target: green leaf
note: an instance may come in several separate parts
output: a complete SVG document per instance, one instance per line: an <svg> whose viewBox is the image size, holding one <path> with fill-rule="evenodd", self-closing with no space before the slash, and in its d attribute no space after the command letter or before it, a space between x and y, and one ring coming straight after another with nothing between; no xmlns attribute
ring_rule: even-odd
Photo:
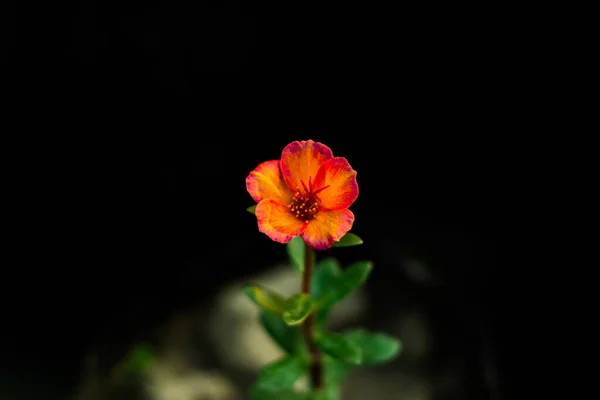
<svg viewBox="0 0 600 400"><path fill-rule="evenodd" d="M320 261L317 265L313 273L311 285L311 294L315 302L319 303L322 298L342 274L339 262L331 256ZM316 319L319 326L322 326L326 320L332 307L320 307L317 311Z"/></svg>
<svg viewBox="0 0 600 400"><path fill-rule="evenodd" d="M153 350L149 345L145 344L138 344L130 351L127 362L127 369L132 372L137 373L142 373L147 371L151 367L155 360L155 356Z"/></svg>
<svg viewBox="0 0 600 400"><path fill-rule="evenodd" d="M277 361L267 365L259 372L255 385L257 389L268 390L278 390L291 388L296 381L306 373L306 366L296 357L286 357Z"/></svg>
<svg viewBox="0 0 600 400"><path fill-rule="evenodd" d="M333 247L346 247L359 245L363 244L363 240L358 236L352 233L348 233L342 237L338 242L334 242Z"/></svg>
<svg viewBox="0 0 600 400"><path fill-rule="evenodd" d="M244 289L244 293L256 304L260 307L264 309L279 315L283 312L284 308L285 300L282 296L270 290L260 286L256 285L246 285Z"/></svg>
<svg viewBox="0 0 600 400"><path fill-rule="evenodd" d="M250 395L253 400L308 400L308 394L304 393L300 393L295 391L291 389L277 390L268 390L257 387L252 387L250 391Z"/></svg>
<svg viewBox="0 0 600 400"><path fill-rule="evenodd" d="M304 344L304 341L297 327L293 327L289 326L283 321L282 317L262 310L260 317L260 322L269 335L283 350L289 354L295 354L301 349Z"/></svg>
<svg viewBox="0 0 600 400"><path fill-rule="evenodd" d="M329 257L318 262L313 274L311 282L311 295L315 301L319 300L327 290L342 274L339 262L335 258Z"/></svg>
<svg viewBox="0 0 600 400"><path fill-rule="evenodd" d="M302 272L304 268L305 248L305 244L301 236L297 236L286 244L286 248L288 256L292 265L298 272Z"/></svg>
<svg viewBox="0 0 600 400"><path fill-rule="evenodd" d="M282 315L284 322L291 326L300 324L314 311L315 305L310 295L304 293L300 293L291 297L285 301L284 311Z"/></svg>
<svg viewBox="0 0 600 400"><path fill-rule="evenodd" d="M310 395L309 400L341 400L341 391L339 386L328 386L324 388L314 392Z"/></svg>
<svg viewBox="0 0 600 400"><path fill-rule="evenodd" d="M338 386L343 382L354 367L353 365L337 359L326 354L322 355L323 362L324 374L325 386L329 387L334 386Z"/></svg>
<svg viewBox="0 0 600 400"><path fill-rule="evenodd" d="M132 347L126 356L115 368L112 372L112 377L116 382L123 383L131 379L134 379L148 372L149 370L155 362L155 354L151 346L143 342Z"/></svg>
<svg viewBox="0 0 600 400"><path fill-rule="evenodd" d="M327 292L323 295L318 304L318 308L327 310L327 309L346 297L364 283L374 265L368 261L361 261L353 264L345 270L341 276L328 286Z"/></svg>
<svg viewBox="0 0 600 400"><path fill-rule="evenodd" d="M362 364L367 365L380 364L391 360L399 355L402 349L402 344L399 339L383 333L371 333L364 329L357 329L343 333L344 337L354 343L357 347L361 349L363 357Z"/></svg>
<svg viewBox="0 0 600 400"><path fill-rule="evenodd" d="M335 358L351 364L358 365L361 363L362 359L361 349L358 347L351 341L347 339L342 335L328 332L323 332L315 336L315 344L325 353Z"/></svg>
<svg viewBox="0 0 600 400"><path fill-rule="evenodd" d="M257 205L253 205L249 207L245 210L248 212L254 215L255 215L255 212Z"/></svg>

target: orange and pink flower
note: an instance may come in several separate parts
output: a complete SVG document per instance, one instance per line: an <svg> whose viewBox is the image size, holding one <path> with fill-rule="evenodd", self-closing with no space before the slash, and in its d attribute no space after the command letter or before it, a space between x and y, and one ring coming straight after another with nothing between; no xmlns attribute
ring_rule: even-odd
<svg viewBox="0 0 600 400"><path fill-rule="evenodd" d="M344 157L334 157L332 152L326 145L310 140L293 142L286 146L282 152L280 160L272 160L261 163L246 177L246 186L249 193L258 204L255 210L259 230L275 241L285 243L300 235L308 246L316 250L322 250L332 247L335 241L339 241L352 227L354 220L354 214L348 209L358 197L358 187L356 179L356 173Z"/></svg>

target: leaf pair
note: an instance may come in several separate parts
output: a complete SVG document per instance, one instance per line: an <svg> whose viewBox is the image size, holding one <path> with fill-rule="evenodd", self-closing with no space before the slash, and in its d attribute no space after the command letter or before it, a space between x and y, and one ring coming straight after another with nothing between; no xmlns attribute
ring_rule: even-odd
<svg viewBox="0 0 600 400"><path fill-rule="evenodd" d="M251 389L250 394L253 400L340 400L341 391L340 386L341 381L346 377L349 370L347 365L329 357L325 354L323 358L324 365L325 381L325 385L324 389L312 392L301 392L295 391L292 387L297 380L306 374L308 365L306 358L304 361L288 357L282 359L268 365L260 372L258 377Z"/></svg>
<svg viewBox="0 0 600 400"><path fill-rule="evenodd" d="M298 393L291 389L294 383L308 372L308 357L302 353L291 354L279 360L268 365L262 369L251 391L252 399L257 400L339 400L340 385L354 366L379 364L389 361L398 355L401 350L401 342L397 339L382 333L371 333L364 329L356 329L339 334L331 333L319 333L315 338L315 343L324 352L323 359L325 384L326 390L313 393ZM289 353L294 353L297 346L290 342L291 335L285 334L277 329L273 329L272 320L261 319L267 330ZM284 325L282 329L294 329ZM263 317L270 313L263 312ZM300 340L299 336L295 339Z"/></svg>
<svg viewBox="0 0 600 400"><path fill-rule="evenodd" d="M281 315L284 321L289 325L297 325L301 323L313 312L317 310L317 320L320 325L324 323L332 307L350 294L363 284L371 271L373 266L371 262L365 261L356 262L342 272L337 261L331 257L320 262L314 272L311 284L311 295L300 293L286 299L274 292L258 285L247 285L244 289L245 294L256 304L261 308L277 315Z"/></svg>
<svg viewBox="0 0 600 400"><path fill-rule="evenodd" d="M340 301L359 288L366 280L373 267L372 263L368 261L361 261L351 264L349 267L342 271L337 260L330 258L326 258L319 263L313 274L311 285L311 294L316 304L317 314L317 321L320 326L324 324L333 306Z"/></svg>
<svg viewBox="0 0 600 400"><path fill-rule="evenodd" d="M386 362L396 357L401 350L401 342L397 339L391 336L381 333L371 333L364 329L356 329L340 334L328 332L321 332L315 338L316 345L325 353L336 359L340 360L353 365L372 365Z"/></svg>
<svg viewBox="0 0 600 400"><path fill-rule="evenodd" d="M286 244L286 250L293 267L299 272L303 271L305 263L305 253L304 248L306 245L301 237L297 236ZM363 243L363 239L352 233L346 233L339 241L334 243L333 247L346 247L359 245Z"/></svg>
<svg viewBox="0 0 600 400"><path fill-rule="evenodd" d="M315 305L310 295L303 293L299 293L287 299L285 299L280 295L266 288L256 285L247 285L244 289L245 294L256 304L263 309L279 316L281 316L286 323L291 326L300 324L314 311Z"/></svg>
<svg viewBox="0 0 600 400"><path fill-rule="evenodd" d="M325 363L325 389L313 392L298 392L292 389L295 382L308 373L308 357L298 356L287 356L266 366L259 373L258 377L250 391L251 397L255 400L339 400L339 384L348 370L343 364L338 361L326 356Z"/></svg>

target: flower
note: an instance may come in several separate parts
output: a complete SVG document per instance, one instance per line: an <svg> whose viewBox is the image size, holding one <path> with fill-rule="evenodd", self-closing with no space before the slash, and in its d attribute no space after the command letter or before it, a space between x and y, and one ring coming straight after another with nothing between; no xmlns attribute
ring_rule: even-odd
<svg viewBox="0 0 600 400"><path fill-rule="evenodd" d="M283 149L280 160L272 160L261 163L246 177L246 188L253 199L258 203L255 210L259 230L275 241L285 244L300 234L308 246L316 250L323 250L331 247L335 241L339 241L352 227L355 215L348 209L358 197L358 187L356 179L356 173L344 157L334 157L330 148L321 143L309 140L292 142Z"/></svg>

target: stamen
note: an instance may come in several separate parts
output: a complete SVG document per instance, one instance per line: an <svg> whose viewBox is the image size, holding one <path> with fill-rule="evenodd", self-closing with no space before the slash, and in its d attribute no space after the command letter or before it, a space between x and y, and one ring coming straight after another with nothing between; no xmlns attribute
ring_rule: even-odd
<svg viewBox="0 0 600 400"><path fill-rule="evenodd" d="M323 187L312 192L313 195L315 195L328 188L331 185L327 185Z"/></svg>
<svg viewBox="0 0 600 400"><path fill-rule="evenodd" d="M300 181L303 187L305 192L310 193L310 191L307 187L305 183L302 180ZM309 179L309 185L310 183L310 177Z"/></svg>
<svg viewBox="0 0 600 400"><path fill-rule="evenodd" d="M293 215L305 222L312 220L319 211L320 200L316 195L329 187L330 184L316 190L313 190L312 176L310 176L308 180L308 186L301 180L300 180L303 190L297 187L292 201L288 206Z"/></svg>

